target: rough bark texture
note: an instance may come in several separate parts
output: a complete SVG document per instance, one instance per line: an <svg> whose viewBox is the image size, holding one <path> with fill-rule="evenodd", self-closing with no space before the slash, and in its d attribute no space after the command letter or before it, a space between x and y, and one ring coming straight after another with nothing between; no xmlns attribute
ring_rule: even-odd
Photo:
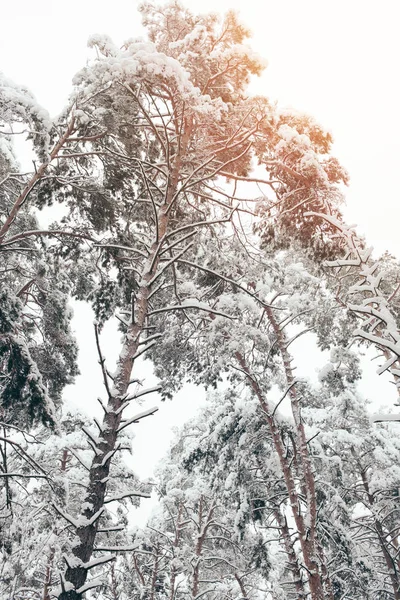
<svg viewBox="0 0 400 600"><path fill-rule="evenodd" d="M244 357L240 352L236 352L235 356L242 370L246 374L250 385L259 401L264 413L280 463L288 494L291 510L296 526L304 563L308 576L308 582L312 600L333 600L328 585L324 585L320 564L320 558L317 553L315 541L315 527L316 520L310 522L314 527L314 531L312 535L302 512L301 501L296 487L296 483L277 424L271 412L262 390L254 377ZM313 512L315 504L315 484L310 464L308 468L304 466L305 487L311 482L311 490L314 490L314 496L310 497L310 491L307 492L307 509ZM309 461L307 445L305 439L304 429L300 421L302 431L297 431L298 436L303 437L305 445L301 446L303 452L307 452L307 456L303 457L303 465ZM293 389L295 380L291 377L287 382ZM288 359L286 352L282 357L284 361Z"/></svg>
<svg viewBox="0 0 400 600"><path fill-rule="evenodd" d="M130 324L124 338L112 386L105 410L102 427L95 446L96 453L92 462L84 505L88 506L81 514L82 525L76 529L77 542L73 548L73 558L65 573L66 586L59 596L59 600L81 600L82 594L79 590L85 585L88 575L88 565L93 555L98 526L103 511L111 460L118 448L117 442L124 401L128 391L135 355L138 350L141 336L144 332L149 308L149 297L151 290L151 281L158 266L161 246L159 240L163 240L167 231L169 220L169 210L177 190L182 161L189 138L189 131L182 134L180 151L175 158L169 184L166 193L165 203L159 209L156 235L143 269L140 286L136 296L135 320ZM67 589L72 585L72 589Z"/></svg>
<svg viewBox="0 0 400 600"><path fill-rule="evenodd" d="M209 527L210 527L215 508L215 504L213 500L207 512L205 509L205 500L203 496L201 496L199 506L198 520L197 527L198 532L195 550L195 562L193 570L192 583L192 600L196 599L199 592L201 558L204 544Z"/></svg>
<svg viewBox="0 0 400 600"><path fill-rule="evenodd" d="M363 469L359 464L363 486L367 496L371 511L374 516L374 525L380 549L384 559L391 585L393 589L393 598L396 600L400 600L400 584L398 568L395 561L391 555L387 546L387 533L385 533L383 525L379 517L379 511L375 511L375 496L371 493L365 469Z"/></svg>
<svg viewBox="0 0 400 600"><path fill-rule="evenodd" d="M278 510L274 511L275 518L279 526L288 560L288 569L291 571L293 583L295 587L296 593L299 600L306 598L307 594L305 588L303 579L295 549L294 548L293 540L291 536L286 517Z"/></svg>

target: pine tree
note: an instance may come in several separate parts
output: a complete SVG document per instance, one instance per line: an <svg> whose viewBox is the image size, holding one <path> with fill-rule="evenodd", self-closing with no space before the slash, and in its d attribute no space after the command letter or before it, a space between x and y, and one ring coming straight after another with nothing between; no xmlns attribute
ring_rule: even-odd
<svg viewBox="0 0 400 600"><path fill-rule="evenodd" d="M122 50L117 50L107 38L95 36L92 41L100 56L76 77L75 114L79 137L95 138L95 131L105 131L104 135L92 141L92 157L82 156L79 146L64 149L59 159L76 159L77 164L98 174L100 213L94 215L93 196L84 189L76 193L70 219L91 219L99 234L104 229L105 207L112 205L109 216L111 224L101 242L103 276L97 284L104 290L96 296L100 310L98 327L117 308L123 332L122 350L114 374L107 371L100 347L99 352L107 398L104 407L104 419L95 438L90 439L95 453L90 470L86 496L76 533L76 541L61 586L60 600L80 598L91 585L86 576L92 564L98 522L102 517L111 457L119 450L118 436L123 427L150 415L151 411L122 420L124 410L139 396L128 392L135 359L155 345L161 335L158 326L166 327L171 314L180 313L191 328L196 321L209 320L216 311L212 305L195 300L177 284L176 266L179 259L196 253L196 231L207 228L218 230L218 225L229 221L238 208L233 195L228 197L218 186L217 176L228 173L246 174L251 166L252 148L260 122L268 117L269 105L264 101L246 99L244 94L250 73L258 73L263 65L242 42L247 33L230 13L221 25L214 16L192 17L175 2L160 10L147 4L142 9L151 42L129 41ZM112 556L94 560L113 560ZM90 198L90 215L86 208Z"/></svg>
<svg viewBox="0 0 400 600"><path fill-rule="evenodd" d="M1 477L0 488L2 499L0 529L5 536L14 513L13 498L15 489L44 477L44 471L30 453L31 444L26 445L26 440L33 441L32 428L44 426L56 431L63 387L72 382L77 372L77 345L71 333L70 325L72 314L68 306L68 297L71 287L64 269L67 263L61 263L53 257L54 246L48 240L56 240L68 233L67 244L81 237L76 231L41 230L35 210L39 203L39 185L46 177L50 178L51 162L72 131L62 134L51 150L59 129L51 121L48 115L25 88L16 85L0 75L0 286L0 373ZM19 166L14 153L12 139L16 134L27 135L27 147L31 143L35 168L34 174L19 173Z"/></svg>
<svg viewBox="0 0 400 600"><path fill-rule="evenodd" d="M49 600L64 563L63 555L70 553L75 523L71 515L78 512L81 503L82 489L89 468L91 453L87 445L84 430L90 431L91 420L76 412L69 412L60 419L60 434L55 435L44 428L34 436L25 434L8 439L9 448L16 448L14 453L8 452L9 468L14 472L18 472L21 479L9 477L8 493L11 497L10 508L13 518L5 518L2 526L2 538L0 568L0 592L3 596L23 600L32 596ZM127 551L133 547L124 531L127 521L126 514L130 504L137 505L140 497L148 497L148 485L140 482L120 455L118 461L113 460L111 465L112 479L109 486L103 525L107 532L98 531L97 546L110 548L121 547ZM121 448L130 451L131 439L125 435L121 437ZM95 576L99 575L98 570L94 567Z"/></svg>
<svg viewBox="0 0 400 600"><path fill-rule="evenodd" d="M39 587L63 600L80 600L86 592L109 581L107 594L115 600L121 592L151 598L235 595L257 597L262 579L268 578L264 592L278 597L335 600L345 594L365 594L376 577L376 594L397 594L396 476L379 488L357 442L354 450L332 434L333 422L316 398L337 404L336 414L351 421L361 408L343 409L355 394L356 360L351 361L350 376L343 378L336 365L323 375L322 392L296 377L289 348L299 336L315 329L320 350L336 345L345 357L356 314L363 319L354 335L383 349L385 363L379 371L390 369L398 379L398 321L388 308L397 296L397 266L386 257L381 261L388 278L383 285L364 242L342 221L340 185L347 182L347 174L330 154L332 137L310 118L274 109L266 98L246 96L250 76L260 74L263 64L244 43L249 33L230 11L222 22L214 15L195 16L174 1L161 7L145 2L140 9L149 40L129 40L118 50L107 36L92 36L90 44L97 55L75 78L70 105L54 123L27 91L2 78L0 93L1 124L10 127L0 139L0 200L4 214L0 226L1 277L4 284L0 307L1 402L4 432L1 449L3 487L7 520L11 515L11 501L26 466L42 468L13 437L39 422L55 427L62 389L76 374L76 346L69 333L68 294L91 302L96 315L95 334L105 394L103 421L94 420L96 430L74 423L88 441L91 456L68 450L85 472L83 493L67 507L53 497L55 510L67 530L59 590L54 590L54 567L61 554L49 543ZM228 381L231 397L226 414L215 407L225 424L220 428L209 414L225 464L235 465L234 476L225 480L226 490L235 489L236 511L233 530L223 515L223 508L234 514L232 503L221 492L221 464L213 467L211 483L197 465L185 483L180 469L176 479L189 496L177 498L165 482L163 507L172 519L158 518L159 532L141 533L141 549L133 553L137 584L120 577L119 568L128 561L131 548L106 509L109 503L145 494L117 483L126 427L154 414L156 407L136 413L130 408L144 395L157 392L168 398L187 380L209 387ZM34 174L16 175L10 142L11 125L26 123L36 156ZM115 372L111 372L100 344L101 326L114 314L119 322L123 340ZM65 216L47 230L39 228L33 209L44 209L55 201L63 204ZM141 355L151 356L161 385L146 390L139 388ZM329 469L329 491L324 489L324 468L330 464L332 444L348 455L350 464ZM231 441L241 442L240 422L257 440L241 459ZM331 430L326 436L314 430L314 413L306 415L308 406L324 414ZM217 458L215 446L205 452L197 447L189 459L200 464ZM354 536L345 534L360 501L369 508L358 520ZM339 289L321 280L326 264L337 270ZM226 545L207 538L207 532L227 531ZM275 545L275 564L269 564L263 549L266 542ZM345 479L352 493L341 488L341 499L330 490ZM378 435L364 456L373 455L383 446ZM381 461L390 471L392 449L385 447ZM215 579L207 592L202 573L209 569ZM174 542L172 536L180 527L181 512L189 519ZM266 535L256 538L257 520L266 528ZM372 557L378 555L383 575L374 568ZM180 548L192 570L173 553ZM21 593L31 593L31 573ZM339 380L347 386L346 392L335 388ZM279 535L276 543L269 535L274 528ZM238 560L238 542L246 544ZM116 542L101 544L104 536Z"/></svg>

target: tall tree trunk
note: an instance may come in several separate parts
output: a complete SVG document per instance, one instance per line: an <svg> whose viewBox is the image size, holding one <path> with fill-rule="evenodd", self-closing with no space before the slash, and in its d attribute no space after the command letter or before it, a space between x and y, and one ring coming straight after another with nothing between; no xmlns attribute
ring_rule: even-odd
<svg viewBox="0 0 400 600"><path fill-rule="evenodd" d="M50 600L50 590L53 564L55 553L55 549L53 545L50 549L50 552L46 567L45 575L45 579L43 591L43 600Z"/></svg>
<svg viewBox="0 0 400 600"><path fill-rule="evenodd" d="M156 234L143 268L140 284L136 297L134 320L132 319L124 336L122 348L118 360L102 423L101 430L95 443L95 454L90 468L89 479L84 505L76 531L77 541L72 550L73 558L67 564L64 589L59 596L59 600L81 600L92 559L99 521L103 512L109 474L111 459L118 450L117 440L125 399L129 388L132 370L141 340L141 336L146 330L146 321L149 310L149 298L151 290L151 282L160 260L160 242L166 235L169 222L170 209L176 193L181 169L182 157L185 153L189 137L189 127L182 136L180 150L175 158L165 198L165 203L159 208L156 229Z"/></svg>
<svg viewBox="0 0 400 600"><path fill-rule="evenodd" d="M303 477L302 486L302 490L306 498L307 522L307 536L310 540L311 554L312 561L315 565L319 573L319 577L325 582L325 594L331 589L331 585L327 570L322 568L325 561L322 548L318 550L317 539L317 507L315 481L304 425L301 416L298 393L296 387L296 382L291 365L293 360L287 348L288 341L284 332L279 325L271 308L266 306L265 310L277 339L277 344L282 358L288 392L291 403L292 412L295 424L296 445L299 450L299 461ZM325 570L325 577L321 574Z"/></svg>
<svg viewBox="0 0 400 600"><path fill-rule="evenodd" d="M360 471L364 489L366 493L373 517L373 520L379 546L386 565L387 571L393 590L393 596L395 600L400 600L400 583L398 567L387 546L386 541L386 536L383 525L380 519L378 518L379 512L375 510L375 497L370 491L369 483L367 478L365 469L359 464ZM354 448L352 451L353 455L357 458Z"/></svg>
<svg viewBox="0 0 400 600"><path fill-rule="evenodd" d="M174 551L179 547L180 537L181 517L183 509L181 502L178 508L178 512L176 520L175 531L175 536L173 546ZM177 575L177 571L174 565L171 568L170 583L170 587L169 600L174 600L176 591L175 588ZM174 553L172 558L175 558Z"/></svg>
<svg viewBox="0 0 400 600"><path fill-rule="evenodd" d="M308 574L308 583L312 600L333 600L332 596L326 594L320 570L319 558L317 554L314 541L315 537L310 536L309 528L306 524L301 507L301 501L296 488L296 485L277 424L271 413L268 403L264 396L263 392L256 380L252 375L244 357L240 352L236 352L235 356L241 368L248 378L250 385L259 401L263 411L276 450L288 493L291 510L297 529L305 567Z"/></svg>
<svg viewBox="0 0 400 600"><path fill-rule="evenodd" d="M304 586L304 583L300 567L294 546L293 539L290 533L286 517L281 513L279 509L275 509L274 514L275 518L279 526L288 560L288 567L291 572L294 586L299 600L306 599L307 593Z"/></svg>
<svg viewBox="0 0 400 600"><path fill-rule="evenodd" d="M158 573L159 569L160 549L158 544L157 543L155 550L154 562L151 580L150 595L150 599L148 600L155 600L155 596L157 580Z"/></svg>
<svg viewBox="0 0 400 600"><path fill-rule="evenodd" d="M55 547L53 544L50 548L50 551L46 567L45 574L45 579L43 591L43 600L50 600L51 581L52 581L53 566L55 555ZM60 471L65 474L70 459L70 455L68 449L64 448L60 460ZM54 536L57 537L58 533L56 529L53 533Z"/></svg>
<svg viewBox="0 0 400 600"><path fill-rule="evenodd" d="M199 592L201 558L203 550L203 546L206 538L207 533L211 523L215 508L215 503L212 499L210 507L207 512L206 509L204 496L201 496L199 505L198 528L197 526L198 531L197 540L195 548L195 563L193 571L192 584L192 593L191 591L192 600L196 600Z"/></svg>

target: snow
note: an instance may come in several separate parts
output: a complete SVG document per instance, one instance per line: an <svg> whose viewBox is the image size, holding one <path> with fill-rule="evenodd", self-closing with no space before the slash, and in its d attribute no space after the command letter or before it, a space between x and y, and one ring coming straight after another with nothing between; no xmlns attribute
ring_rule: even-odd
<svg viewBox="0 0 400 600"><path fill-rule="evenodd" d="M85 517L82 515L78 516L75 521L77 529L78 528L86 527L92 525L100 518L104 511L104 507L102 507L90 518Z"/></svg>
<svg viewBox="0 0 400 600"><path fill-rule="evenodd" d="M371 423L386 422L400 422L400 413L398 414L386 413L375 413L370 416L370 419Z"/></svg>
<svg viewBox="0 0 400 600"><path fill-rule="evenodd" d="M96 62L96 77L92 80L93 90L100 84L109 82L118 83L136 78L146 80L148 75L156 80L167 77L178 83L191 99L194 111L215 114L215 109L224 110L223 104L212 103L210 96L199 97L198 90L189 86L185 87L187 82L185 71L177 68L177 64L169 60L161 53L155 52L155 46L136 41L129 42L123 51L117 49L106 36L93 36L91 44L99 48L106 58ZM316 169L320 166L314 154L306 150L310 145L309 138L283 126L280 131L282 139L278 149L283 151L286 147L285 143L295 143L304 150L300 165L305 169ZM225 345L232 350L236 350L245 345L243 333L248 332L248 341L255 341L256 351L269 338L244 321L236 330L234 325L226 325L225 331L233 331L230 343ZM237 295L235 301L228 295L220 300L220 306L243 312L250 322L252 317L256 315L257 304L247 296ZM197 290L195 286L186 290L189 297L179 305L166 307L168 309L193 308L210 311L210 307L198 300ZM351 433L341 421L335 435L335 441L359 448L361 441L356 437L357 427ZM372 278L372 273L363 269L362 274L369 277L369 284L353 286L352 291L372 291L380 283L377 277ZM322 423L330 418L329 405L326 409L314 409L314 422ZM244 499L236 516L236 526L245 517L250 508ZM385 322L390 324L388 328L389 334L394 336L395 328L389 318L389 313L381 305L380 314ZM288 302L288 307L294 309L301 304L303 296L295 291ZM320 373L321 382L327 381L337 364L329 364ZM251 405L247 398L240 398L237 402L237 409L246 413ZM156 411L156 407L126 420L125 425L132 423ZM187 41L196 44L202 40L203 32L200 26ZM233 471L226 477L225 486L227 490L234 489L236 475ZM295 264L292 268L292 275L296 275L300 278L305 272L303 265L299 266ZM89 524L91 520L75 520L68 515L69 521L77 527ZM198 499L199 489L187 491L187 498ZM244 452L246 448L247 438L244 433L239 440L239 445ZM219 355L214 365L225 368L225 359ZM81 123L85 123L86 115L83 111L78 111L77 118ZM383 461L386 453L377 451L375 457ZM213 321L214 334L223 319ZM292 422L281 419L278 424L293 426ZM103 465L110 458L113 452L109 452L103 459ZM210 338L215 344L223 338L224 332L221 337ZM101 557L96 564L87 563L87 568L101 564ZM380 368L380 372L390 366L388 361ZM106 501L111 502L118 499L117 495L111 497ZM182 495L182 491L173 486L173 494L177 495L177 489ZM235 56L239 56L244 49L235 50ZM371 300L382 303L378 296L374 296ZM83 508L90 509L91 505L84 503ZM83 586L80 591L84 591L90 587ZM310 427L312 434L318 430ZM343 265L348 266L355 263L348 262ZM260 370L260 378L266 375ZM338 456L330 460L338 462ZM282 385L278 375L275 379ZM86 71L81 81L85 82ZM310 362L314 362L314 358L307 358ZM328 401L335 402L332 398L327 397ZM98 444L98 437L93 441ZM272 290L268 286L268 293ZM141 395L137 394L132 399Z"/></svg>
<svg viewBox="0 0 400 600"><path fill-rule="evenodd" d="M77 589L77 593L82 594L89 590L94 588L103 584L103 579L102 577L99 577L88 580L84 585Z"/></svg>
<svg viewBox="0 0 400 600"><path fill-rule="evenodd" d="M150 494L144 493L146 492L136 491L131 491L133 492L128 492L121 494L117 494L113 496L107 497L104 501L105 504L109 504L109 503L121 500L126 498L135 497L150 498Z"/></svg>
<svg viewBox="0 0 400 600"><path fill-rule="evenodd" d="M134 423L137 423L142 419L148 416L152 415L160 409L156 406L157 407L152 407L135 415L127 420L122 421L118 431L120 431L125 428ZM159 391L159 387L155 388L157 389L151 391ZM140 394L137 396L133 396L135 397L139 397L144 394Z"/></svg>

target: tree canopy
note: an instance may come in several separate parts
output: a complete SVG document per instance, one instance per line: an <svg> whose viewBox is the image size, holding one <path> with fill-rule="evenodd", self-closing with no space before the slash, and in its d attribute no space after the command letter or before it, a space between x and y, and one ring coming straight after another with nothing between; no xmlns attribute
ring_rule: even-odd
<svg viewBox="0 0 400 600"><path fill-rule="evenodd" d="M344 222L342 208L348 174L332 154L332 137L312 117L276 107L266 97L249 95L248 84L266 65L246 43L250 33L235 13L194 15L176 0L160 5L145 1L139 7L147 39L129 39L120 49L104 34L90 37L92 58L75 77L69 103L53 121L28 90L0 76L0 492L0 591L9 600L102 598L117 600L199 600L400 599L398 443L390 424L371 425L365 400L356 386L361 376L360 355L371 344L380 351L379 374L388 371L398 389L400 348L398 305L399 265L393 256L374 259L366 241ZM152 416L159 407L139 406L148 394L170 398L189 381L210 390L206 408L182 428L153 481L139 481L132 467L141 457L130 458L132 426ZM103 389L100 418L67 411L61 392L77 375L78 342L71 333L71 298L91 303L95 317L94 330ZM297 375L292 346L301 335L309 339L310 363L317 352L329 356L315 383ZM112 316L117 318L122 339L115 371L110 370L100 331ZM132 528L128 510L153 490L160 504L148 523ZM26 135L34 156L32 173L20 173L12 142L15 134ZM159 384L142 388L141 360L151 359ZM55 205L58 221L42 228L42 215Z"/></svg>

